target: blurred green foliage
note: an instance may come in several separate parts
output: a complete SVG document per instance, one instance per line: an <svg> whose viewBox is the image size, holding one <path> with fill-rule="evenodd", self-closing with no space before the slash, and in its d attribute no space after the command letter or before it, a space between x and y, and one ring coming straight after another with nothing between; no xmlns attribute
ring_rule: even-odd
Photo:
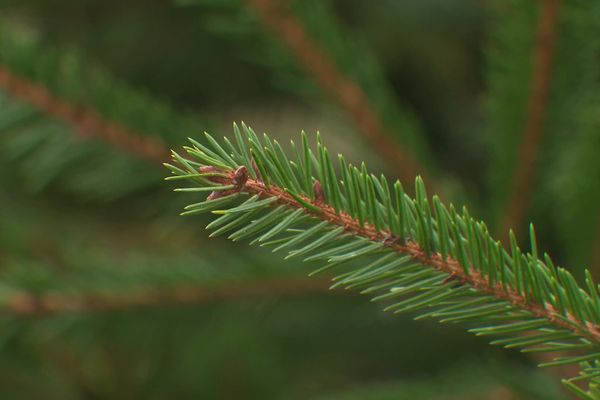
<svg viewBox="0 0 600 400"><path fill-rule="evenodd" d="M7 309L0 316L0 397L10 399L143 399L186 398L221 399L409 399L467 398L548 399L564 397L554 379L534 368L534 360L496 349L453 328L382 315L376 306L352 296L308 293L300 297L272 296L106 311L77 312L43 316L14 315ZM386 168L343 112L300 67L279 39L265 30L256 14L239 1L192 1L96 0L0 0L0 29L21 44L7 54L8 36L2 36L2 63L77 104L98 110L102 116L175 146L187 136L200 137L201 130L229 132L231 120L245 120L258 131L266 130L286 139L303 129L324 131L330 148L344 153L351 162L367 161L381 169ZM161 168L139 160L100 141L75 139L73 128L0 91L0 305L6 308L14 293L126 293L148 287L168 288L180 284L225 285L229 282L283 276L303 276L310 268L295 263L282 264L261 250L235 249L223 241L211 240L192 222L175 217L185 200L167 195ZM507 16L508 1L496 15L489 10L504 2L476 2L471 0L383 1L373 4L354 0L324 2L315 8L294 4L299 17L348 74L364 84L387 123L394 128L405 114L414 117L419 134L410 139L455 201L467 201L479 216L496 216L495 190L502 194L501 180L510 170L501 160L513 158L518 127L519 98L524 95L534 11L519 8L527 22ZM585 82L597 82L597 30L582 2L571 1L565 19L587 28L569 32L559 52L561 77L552 105L554 133L532 210L544 250L551 249L554 257L578 270L590 261L597 225L598 201L597 112L588 104L598 104L588 88L579 86L579 66L586 63ZM489 46L493 38L506 40L509 50ZM574 145L565 135L579 131ZM494 93L494 87L520 93ZM495 62L497 76L485 69ZM487 128L495 118L496 134ZM573 111L563 118L563 106Z"/></svg>

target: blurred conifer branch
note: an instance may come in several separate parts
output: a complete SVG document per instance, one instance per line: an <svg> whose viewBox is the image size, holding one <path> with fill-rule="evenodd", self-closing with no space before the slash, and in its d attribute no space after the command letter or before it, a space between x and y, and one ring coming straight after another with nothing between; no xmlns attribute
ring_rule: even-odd
<svg viewBox="0 0 600 400"><path fill-rule="evenodd" d="M205 0L178 0L177 3L185 5L201 5L208 9L213 8L229 17L218 19L222 25L215 23L208 24L217 32L221 30L226 34L244 32L249 37L256 37L251 46L256 47L261 38L257 36L256 29L248 19L240 16L240 7L244 12L244 5L259 17L260 22L272 36L271 41L262 40L264 48L283 44L295 61L318 85L325 93L343 108L359 132L382 158L393 173L406 179L413 179L416 174L427 175L433 170L426 143L416 118L409 109L398 104L381 67L360 38L343 28L328 5L319 1L282 2L267 0L230 0L215 4ZM257 63L265 64L274 51L265 51L265 55L257 56ZM273 68L283 69L281 60L277 59Z"/></svg>
<svg viewBox="0 0 600 400"><path fill-rule="evenodd" d="M156 184L160 177L160 168L148 168L148 163L157 166L165 156L165 144L177 142L198 126L196 118L184 112L175 112L170 106L114 78L103 69L85 62L80 54L72 50L43 48L33 41L20 37L2 27L0 38L0 116L1 150L7 158L15 162L15 170L22 174L26 185L36 191L52 184L90 199L112 200ZM125 182L129 176L139 176L134 186ZM101 142L108 146L97 146Z"/></svg>
<svg viewBox="0 0 600 400"><path fill-rule="evenodd" d="M546 132L546 116L552 77L554 52L557 40L557 31L559 7L560 0L540 0L539 4L538 19L533 58L529 97L522 138L517 150L518 154L508 198L501 224L501 232L507 232L510 228L519 231L531 199L531 194L536 178L540 148Z"/></svg>
<svg viewBox="0 0 600 400"><path fill-rule="evenodd" d="M14 292L0 302L1 312L15 316L38 317L63 313L74 312L110 311L148 307L162 307L171 305L198 304L221 301L239 301L251 298L290 297L311 295L330 292L329 287L324 280L309 280L303 277L272 277L274 278L248 279L242 282L232 282L193 284L164 285L160 287L101 293L81 293L67 294L59 292L51 292L38 294L27 292Z"/></svg>
<svg viewBox="0 0 600 400"><path fill-rule="evenodd" d="M121 150L130 153L136 157L155 163L164 161L167 153L163 144L159 140L127 129L115 122L106 120L93 109L78 107L53 95L42 85L16 76L5 66L0 66L0 88L14 98L32 105L49 116L65 122L73 127L73 131L81 138L96 137Z"/></svg>
<svg viewBox="0 0 600 400"><path fill-rule="evenodd" d="M343 107L358 129L396 174L404 179L411 179L418 174L423 174L427 173L417 161L410 151L395 141L390 133L385 131L385 127L378 114L370 105L368 98L359 85L343 73L332 59L320 47L305 30L301 21L293 15L286 2L267 0L247 0L248 5L257 12L267 28L288 47L302 66L329 95Z"/></svg>
<svg viewBox="0 0 600 400"><path fill-rule="evenodd" d="M416 186L416 200L405 195L402 185L388 185L387 180L341 162L338 170L329 160L330 155L319 141L317 153L304 146L294 147L296 157L289 160L278 143L266 137L262 142L246 127L237 139L220 146L208 136L188 149L191 161L174 155L180 166L170 166L174 177L195 182L188 194L211 193L206 201L189 205L183 214L213 213L223 216L209 224L215 235L228 232L233 240L255 237L254 243L292 249L289 256L327 261L326 268L343 268L333 285L360 289L381 299L394 311L427 309L418 317L433 316L452 322L467 322L478 335L500 335L493 343L545 355L549 365L581 366L582 376L565 381L582 398L598 398L600 381L600 332L598 287L587 270L583 290L569 273L554 267L548 256L539 257L534 231L530 253L520 250L513 235L509 235L510 252L489 236L486 225L473 220L467 212L445 207L436 196L430 202L420 178ZM499 223L519 229L528 212L549 219L557 233L543 225L543 241L556 239L555 256L568 257L570 265L585 265L595 253L600 268L600 165L597 158L600 96L597 61L600 48L600 3L581 0L516 1L501 7L509 17L500 20L497 41L485 50L493 53L490 103L494 103L490 125L496 143L489 148L500 160L490 169L502 179L490 179L491 198L499 203ZM65 182L89 199L150 198L148 188L155 189L162 172L152 167L165 158L164 146L177 143L192 130L185 117L105 74L86 71L75 53L57 56L39 48L12 44L0 32L0 152L8 175L19 185L31 183L34 190ZM282 42L308 74L348 112L358 129L405 181L434 170L415 119L396 103L380 66L345 32L325 2L307 0L279 2L272 0L184 0L189 3L233 4L254 24L254 13L271 32L270 39ZM70 262L32 277L24 267L20 281L1 293L0 307L5 314L40 316L73 311L113 310L260 297L322 293L325 284L274 274L258 279L259 273L248 267L245 277L235 271L237 282L213 282L201 273L205 253L194 253L188 260L178 254L162 264L174 266L184 260L187 265L176 273L176 285L167 274L155 277L154 285L148 284L141 269L102 276L68 268L101 269L111 263ZM286 68L287 56L278 65L267 65L272 59L261 60L273 73ZM241 25L232 27L239 35L228 40L250 41ZM8 256L0 244L3 278ZM129 278L135 290L120 284L120 278ZM219 262L227 256L227 250L219 249ZM149 257L141 262L146 268L155 261ZM244 194L255 195L239 205ZM247 260L231 262L246 268ZM66 271L76 279L64 281ZM219 269L218 280L228 275Z"/></svg>
<svg viewBox="0 0 600 400"><path fill-rule="evenodd" d="M210 193L206 200L189 205L183 215L210 213L219 216L206 227L214 230L211 236L227 233L232 240L253 239L251 243L288 251L287 258L300 257L306 261L319 260L327 262L321 270L346 268L336 276L334 286L358 289L388 303L387 309L395 312L420 311L419 318L438 317L444 322L463 322L473 327L469 330L479 335L498 337L492 343L529 352L559 353L576 350L580 354L556 357L541 366L580 364L581 376L564 381L568 388L584 398L600 397L596 381L600 375L600 289L586 270L586 290L582 289L568 271L555 267L547 253L540 260L534 230L531 226L531 252L526 254L519 248L514 233L510 235L510 252L505 251L501 243L490 236L486 225L473 219L465 208L459 214L452 204L448 209L435 195L430 201L421 178L416 179L415 200L406 195L399 180L390 186L385 178L369 174L363 163L360 169L346 164L342 156L338 156L341 179L337 177L329 152L318 138L316 153L310 148L304 134L300 145L291 144L295 157L288 158L277 141L273 141L265 134L262 140L249 128L238 129L234 124L235 143L226 139L223 147L207 133L208 147L193 140L186 159L173 152L173 158L177 165L165 164L173 173L169 180L189 180L194 186L175 190L186 192ZM574 383L587 380L589 391L585 392Z"/></svg>
<svg viewBox="0 0 600 400"><path fill-rule="evenodd" d="M600 78L597 55L600 50L600 3L575 0L549 1L499 3L492 8L493 16L488 42L486 46L488 91L486 103L490 144L490 163L488 183L491 212L494 216L497 231L509 224L518 232L527 216L542 223L547 236L551 231L562 244L558 252L565 251L572 266L579 272L586 266L594 266L595 241L600 223L598 204L600 192L596 183L600 176L598 159L593 154L599 143ZM543 75L547 75L544 105L532 114L535 82L541 85ZM533 127L540 123L537 137L531 133L527 142L525 126ZM552 54L543 55L543 47L552 43ZM549 62L547 70L537 71L544 58ZM547 30L554 39L544 42L542 32ZM534 116L542 109L543 117L534 125ZM524 185L527 179L531 184L517 192L517 185ZM525 157L526 146L531 146L532 155ZM554 29L549 29L551 20L554 20ZM521 215L518 221L512 215Z"/></svg>
<svg viewBox="0 0 600 400"><path fill-rule="evenodd" d="M89 146L94 145L85 139L97 139L110 146L102 157L104 163L121 151L126 160L137 167L129 170L137 174L138 166L147 173L147 165L159 165L169 157L163 143L177 141L195 125L188 115L174 113L165 105L115 80L99 69L90 69L78 55L65 51L45 51L30 43L18 41L8 34L0 38L0 102L3 106L0 115L3 124L0 129L9 150L14 148L14 139L21 149L8 155L22 161L23 155L30 155L45 168L41 173L28 167L27 172L38 179L48 173L73 175L74 171L64 161L72 163L80 173L87 173L78 158L72 158L74 154L89 158ZM210 282L201 280L180 288L156 286L131 294L118 288L103 294L70 294L64 289L36 294L25 291L15 293L2 301L0 307L3 312L32 315L101 309L122 309L143 306L159 306L165 303L197 303L217 298L234 300L236 295L224 288L213 289ZM239 296L257 296L270 297L280 292L269 282L279 279L290 294L311 293L323 289L318 283L305 278L291 279L276 276L258 279L248 278L248 287L239 290ZM69 152L63 159L48 159L49 165L40 163L38 142L33 141L26 152L19 143L30 132L42 143L52 143L62 151ZM121 188L124 177L123 164L117 163L117 174L110 168L90 170L91 174L100 173L107 178L98 190L111 191L113 186L120 192L129 193L129 184ZM66 127L61 134L43 127L52 125L55 120L65 123ZM99 181L84 174L84 194L89 196L89 185ZM157 168L149 181L140 180L143 184L160 182L161 168ZM158 135L125 127L123 122L132 127L158 128ZM46 148L45 153L52 154L57 150Z"/></svg>

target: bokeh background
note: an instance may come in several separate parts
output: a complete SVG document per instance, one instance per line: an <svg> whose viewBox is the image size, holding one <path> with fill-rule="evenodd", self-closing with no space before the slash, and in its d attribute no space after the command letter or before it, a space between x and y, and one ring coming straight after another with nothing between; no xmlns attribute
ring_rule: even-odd
<svg viewBox="0 0 600 400"><path fill-rule="evenodd" d="M273 0L0 0L0 399L491 399L567 399L553 370L538 370L532 357L490 346L456 326L388 314L356 293L329 289L328 276L306 277L317 266L283 261L263 249L208 238L202 217L178 217L182 206L198 198L173 193L160 162L192 136L202 141L202 131L230 136L232 121L242 121L285 142L304 130L313 138L319 130L331 150L409 184L416 174L423 175L431 190L458 205L466 204L503 239L510 226L526 246L529 220L535 222L542 249L579 277L587 266L600 279L600 84L600 3L586 1L524 0L281 1Z"/></svg>

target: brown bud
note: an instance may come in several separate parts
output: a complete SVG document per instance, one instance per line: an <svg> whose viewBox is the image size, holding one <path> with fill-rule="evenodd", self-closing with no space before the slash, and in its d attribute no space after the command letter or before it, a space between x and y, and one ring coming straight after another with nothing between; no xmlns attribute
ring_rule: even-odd
<svg viewBox="0 0 600 400"><path fill-rule="evenodd" d="M401 239L399 237L389 234L384 238L383 242L385 245L390 246L400 242Z"/></svg>
<svg viewBox="0 0 600 400"><path fill-rule="evenodd" d="M323 189L321 183L317 180L315 180L313 186L313 190L315 202L318 204L320 204L325 202L325 197Z"/></svg>
<svg viewBox="0 0 600 400"><path fill-rule="evenodd" d="M238 167L234 173L234 174L231 181L233 185L234 185L240 190L243 188L248 178L248 172L246 167L242 165L242 166Z"/></svg>

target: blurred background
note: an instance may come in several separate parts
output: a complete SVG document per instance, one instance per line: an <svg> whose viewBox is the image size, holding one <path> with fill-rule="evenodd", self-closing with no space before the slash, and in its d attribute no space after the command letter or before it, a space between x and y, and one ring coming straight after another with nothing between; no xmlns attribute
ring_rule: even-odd
<svg viewBox="0 0 600 400"><path fill-rule="evenodd" d="M219 136L232 135L231 121L242 121L287 143L304 130L312 137L320 130L331 151L409 184L417 173L423 175L431 191L458 205L465 204L503 239L512 227L526 248L528 222L534 221L542 249L581 278L585 267L600 279L600 66L600 3L578 0L487 0L318 1L236 0L0 0L0 394L2 399L494 399L567 399L553 370L538 370L530 356L489 346L457 326L387 314L363 296L342 290L328 291L328 276L306 277L317 265L283 262L262 249L227 242L224 238L208 239L202 217L184 218L178 215L185 204L201 201L193 195L173 194L161 162L168 160L168 148L180 148L190 136L203 141L203 130Z"/></svg>

